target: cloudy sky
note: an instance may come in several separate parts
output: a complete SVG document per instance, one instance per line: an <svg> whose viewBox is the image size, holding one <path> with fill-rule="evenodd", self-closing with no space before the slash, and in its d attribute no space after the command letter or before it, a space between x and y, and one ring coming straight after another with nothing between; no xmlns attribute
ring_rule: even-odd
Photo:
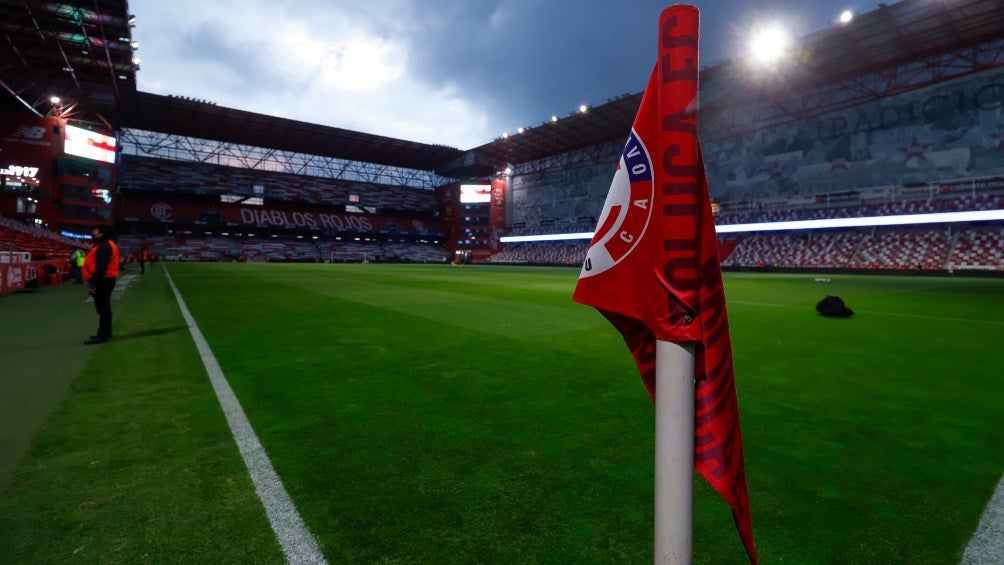
<svg viewBox="0 0 1004 565"><path fill-rule="evenodd" d="M279 3L272 0L130 0L130 10L138 19L132 35L140 44L141 67L137 74L139 90L208 100L224 106L376 134L467 149L487 143L504 133L570 114L581 104L599 105L616 96L641 91L655 61L657 18L667 2L598 0L299 0ZM855 0L822 3L802 0L712 0L695 2L701 12L701 67L706 67L744 53L751 31L771 21L784 25L795 38L837 21L841 10L872 11L877 4Z"/></svg>

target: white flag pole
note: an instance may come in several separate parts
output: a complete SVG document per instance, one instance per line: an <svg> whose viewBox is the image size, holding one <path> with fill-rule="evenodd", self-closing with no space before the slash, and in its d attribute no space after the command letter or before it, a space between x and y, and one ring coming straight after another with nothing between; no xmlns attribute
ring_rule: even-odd
<svg viewBox="0 0 1004 565"><path fill-rule="evenodd" d="M694 463L695 374L695 346L656 340L656 397L655 464L654 561L656 565L667 564L692 564L693 473Z"/></svg>

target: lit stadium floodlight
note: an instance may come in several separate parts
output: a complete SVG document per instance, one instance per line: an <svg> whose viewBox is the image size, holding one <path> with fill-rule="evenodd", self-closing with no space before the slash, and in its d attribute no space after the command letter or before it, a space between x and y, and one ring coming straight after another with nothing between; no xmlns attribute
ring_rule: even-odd
<svg viewBox="0 0 1004 565"><path fill-rule="evenodd" d="M588 109L587 105L583 104L579 106L579 109L580 113L586 113Z"/></svg>
<svg viewBox="0 0 1004 565"><path fill-rule="evenodd" d="M902 215L828 219L728 225L716 226L716 233L735 233L761 231L803 230L837 228L917 225L922 224L968 222L973 221L988 221L1004 219L1004 210L986 210L982 211Z"/></svg>
<svg viewBox="0 0 1004 565"><path fill-rule="evenodd" d="M844 24L848 23L854 18L854 13L850 10L845 10L840 14L839 21Z"/></svg>
<svg viewBox="0 0 1004 565"><path fill-rule="evenodd" d="M899 226L981 221L1004 220L1004 210L985 210L980 211L922 214L883 216L796 221L754 223L750 224L716 225L717 234L771 231L786 231L862 227ZM582 240L592 239L594 232L582 232L580 233L533 235L521 236L504 236L500 238L500 243Z"/></svg>
<svg viewBox="0 0 1004 565"><path fill-rule="evenodd" d="M558 117L556 115L552 115L550 121L553 123L558 121Z"/></svg>
<svg viewBox="0 0 1004 565"><path fill-rule="evenodd" d="M581 233L559 234L529 235L527 236L502 236L499 241L502 243L536 242L545 241L561 241L585 239L588 240L593 238L593 232L583 232Z"/></svg>
<svg viewBox="0 0 1004 565"><path fill-rule="evenodd" d="M750 54L754 61L763 64L771 64L777 62L785 55L790 43L790 37L787 31L781 27L775 24L763 28L754 33L749 44Z"/></svg>
<svg viewBox="0 0 1004 565"><path fill-rule="evenodd" d="M521 134L524 133L525 129L522 127L518 127L517 129L517 133Z"/></svg>
<svg viewBox="0 0 1004 565"><path fill-rule="evenodd" d="M51 104L56 105L60 104L61 102L61 98L57 96L51 96L49 100Z"/></svg>

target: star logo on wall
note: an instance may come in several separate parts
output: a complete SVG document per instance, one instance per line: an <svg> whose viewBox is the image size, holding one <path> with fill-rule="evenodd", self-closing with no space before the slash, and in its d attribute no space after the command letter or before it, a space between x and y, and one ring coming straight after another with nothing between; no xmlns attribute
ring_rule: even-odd
<svg viewBox="0 0 1004 565"><path fill-rule="evenodd" d="M919 142L915 136L914 136L910 145L909 146L898 148L905 153L905 158L904 163L908 163L915 158L922 161L926 161L926 157L924 156L924 152L931 144L923 144Z"/></svg>

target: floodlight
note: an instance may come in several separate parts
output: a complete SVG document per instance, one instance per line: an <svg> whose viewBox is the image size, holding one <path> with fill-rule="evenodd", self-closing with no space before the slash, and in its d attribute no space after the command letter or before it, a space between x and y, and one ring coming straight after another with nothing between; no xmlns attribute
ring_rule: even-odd
<svg viewBox="0 0 1004 565"><path fill-rule="evenodd" d="M51 96L49 100L51 104L56 105L60 104L61 100L61 98L57 96Z"/></svg>
<svg viewBox="0 0 1004 565"><path fill-rule="evenodd" d="M934 213L903 215L879 216L840 218L833 218L818 220L809 220L720 225L716 227L716 233L736 233L762 231L773 231L885 226L967 222L980 221L991 221L1004 219L1004 210L983 210L979 211Z"/></svg>
<svg viewBox="0 0 1004 565"><path fill-rule="evenodd" d="M583 104L579 106L579 110L582 114L583 113L587 112L588 108L585 104Z"/></svg>
<svg viewBox="0 0 1004 565"><path fill-rule="evenodd" d="M554 115L552 115L551 118L551 122L556 122L558 121L558 117Z"/></svg>
<svg viewBox="0 0 1004 565"><path fill-rule="evenodd" d="M770 26L762 29L755 34L749 44L750 52L753 58L762 63L772 63L778 61L784 54L790 43L790 39L788 34L785 30L778 26Z"/></svg>
<svg viewBox="0 0 1004 565"><path fill-rule="evenodd" d="M854 16L853 12L849 10L845 10L840 14L839 21L845 24L851 21Z"/></svg>
<svg viewBox="0 0 1004 565"><path fill-rule="evenodd" d="M518 127L517 129L517 133L521 134L524 133L525 129L522 127Z"/></svg>

